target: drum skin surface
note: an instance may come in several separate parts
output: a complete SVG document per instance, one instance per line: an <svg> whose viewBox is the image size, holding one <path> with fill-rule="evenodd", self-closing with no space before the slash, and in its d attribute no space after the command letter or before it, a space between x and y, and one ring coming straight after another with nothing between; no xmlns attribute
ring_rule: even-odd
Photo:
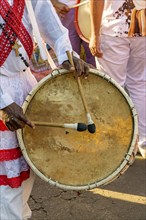
<svg viewBox="0 0 146 220"><path fill-rule="evenodd" d="M107 79L100 76L97 71L94 70L89 73L88 79L81 79L86 100L93 120L96 125L96 131L93 135L87 131L81 132L72 129L64 128L55 128L40 126L36 126L35 130L26 126L22 131L22 135L25 148L25 153L29 159L30 167L32 163L41 174L46 178L65 186L72 186L74 187L87 186L91 184L96 183L100 185L100 181L109 177L114 171L118 169L124 161L128 151L130 150L134 132L134 121L131 108L121 91ZM51 77L46 77L43 81L33 93L29 95L29 99L26 99L24 111L28 118L33 121L41 121L59 123L72 123L81 122L86 123L86 117L76 80L73 74L66 71ZM132 147L133 152L134 147Z"/></svg>

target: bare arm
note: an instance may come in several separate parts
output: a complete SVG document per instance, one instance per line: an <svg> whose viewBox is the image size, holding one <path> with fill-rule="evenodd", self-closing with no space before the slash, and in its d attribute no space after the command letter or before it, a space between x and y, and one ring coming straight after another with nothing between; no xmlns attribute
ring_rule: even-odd
<svg viewBox="0 0 146 220"><path fill-rule="evenodd" d="M70 9L66 4L64 4L57 0L51 0L51 1L53 5L56 10L57 14L62 18L67 14L65 13L68 13Z"/></svg>
<svg viewBox="0 0 146 220"><path fill-rule="evenodd" d="M100 29L101 25L102 17L104 6L104 0L90 0L90 6L91 22L91 37L89 46L92 54L94 56L101 57L102 55L102 53L100 49L100 41L99 43Z"/></svg>

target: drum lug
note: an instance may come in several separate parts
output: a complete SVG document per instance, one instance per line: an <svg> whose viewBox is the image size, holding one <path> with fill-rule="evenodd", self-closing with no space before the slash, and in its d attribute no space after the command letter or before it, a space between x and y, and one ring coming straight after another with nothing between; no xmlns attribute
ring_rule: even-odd
<svg viewBox="0 0 146 220"><path fill-rule="evenodd" d="M92 189L91 188L89 184L88 185L87 191L88 190Z"/></svg>
<svg viewBox="0 0 146 220"><path fill-rule="evenodd" d="M132 154L128 163L129 167L130 166L134 163L135 159L135 155L136 157L135 152L132 152Z"/></svg>
<svg viewBox="0 0 146 220"><path fill-rule="evenodd" d="M127 154L129 153L125 154L129 156L129 157L128 161L126 157L125 159L127 160L127 163L128 167L132 165L134 163L136 154L134 153L136 152L132 152L132 154Z"/></svg>
<svg viewBox="0 0 146 220"><path fill-rule="evenodd" d="M53 70L50 74L51 76L51 78L53 78L57 75L60 75L61 74L58 68L54 69ZM56 72L57 72L57 73L56 74Z"/></svg>

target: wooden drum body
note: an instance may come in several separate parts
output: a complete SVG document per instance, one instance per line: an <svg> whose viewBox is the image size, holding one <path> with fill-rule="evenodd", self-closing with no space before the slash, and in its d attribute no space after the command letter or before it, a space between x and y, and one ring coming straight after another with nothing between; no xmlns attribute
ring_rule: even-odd
<svg viewBox="0 0 146 220"><path fill-rule="evenodd" d="M78 4L82 4L82 5L79 5L81 6L75 8L75 19L74 23L75 23L76 30L80 37L82 39L86 42L89 43L91 35L91 21L90 14L89 1L85 0L78 0L77 2ZM81 3L84 3L85 1L85 4L83 4Z"/></svg>
<svg viewBox="0 0 146 220"><path fill-rule="evenodd" d="M80 190L88 189L107 184L115 179L123 173L129 166L132 162L135 156L138 133L137 116L134 106L126 92L113 80L108 76L98 72L97 70L90 69L90 71L88 79L81 79L87 103L94 122L96 125L96 132L92 134L87 131L79 132L75 130L64 128L55 128L38 126L34 129L27 127L17 132L18 140L24 156L30 166L38 176L51 184L63 189ZM82 122L86 123L86 117L79 91L77 82L72 73L65 70L55 71L43 79L31 92L27 97L23 105L24 111L28 118L34 121L42 121L58 123L71 123Z"/></svg>

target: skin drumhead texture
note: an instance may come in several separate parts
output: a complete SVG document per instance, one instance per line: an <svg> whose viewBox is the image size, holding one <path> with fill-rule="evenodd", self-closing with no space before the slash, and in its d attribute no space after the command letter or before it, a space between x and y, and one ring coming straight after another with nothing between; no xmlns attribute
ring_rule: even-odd
<svg viewBox="0 0 146 220"><path fill-rule="evenodd" d="M133 120L130 107L122 93L111 83L99 76L95 74L90 73L87 80L81 79L87 103L94 122L96 126L96 131L93 135L87 131L83 132L79 132L72 129L60 128L55 128L38 126L34 129L27 127L23 130L23 139L27 154L35 167L46 177L65 185L69 185L74 186L79 185L87 185L101 180L111 175L123 161L130 147L133 133ZM46 80L44 85L39 87L36 93L28 104L26 111L26 115L33 121L41 121L59 123L72 123L81 122L86 123L86 116L84 110L77 83L72 74L63 74Z"/></svg>

